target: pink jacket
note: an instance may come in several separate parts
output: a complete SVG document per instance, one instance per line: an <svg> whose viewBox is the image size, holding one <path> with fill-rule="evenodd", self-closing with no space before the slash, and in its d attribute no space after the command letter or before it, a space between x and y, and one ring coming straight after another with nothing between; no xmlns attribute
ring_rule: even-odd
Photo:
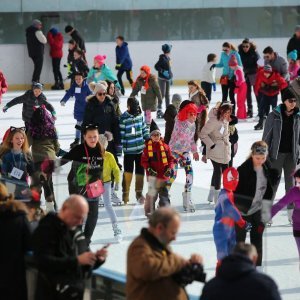
<svg viewBox="0 0 300 300"><path fill-rule="evenodd" d="M0 104L2 101L2 94L6 93L7 89L8 89L8 85L3 73L2 72L0 69Z"/></svg>
<svg viewBox="0 0 300 300"><path fill-rule="evenodd" d="M242 67L238 66L234 73L235 75L235 83L236 87L238 87L242 85L245 81L244 73Z"/></svg>

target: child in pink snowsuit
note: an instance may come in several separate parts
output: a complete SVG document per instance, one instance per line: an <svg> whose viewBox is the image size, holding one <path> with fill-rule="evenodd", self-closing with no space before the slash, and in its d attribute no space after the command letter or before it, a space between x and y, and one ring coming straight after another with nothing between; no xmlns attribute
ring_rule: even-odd
<svg viewBox="0 0 300 300"><path fill-rule="evenodd" d="M230 58L229 63L229 67L234 70L235 79L235 83L236 87L234 92L237 94L237 118L240 119L246 119L247 117L246 104L245 106L247 95L247 86L244 75L242 67L239 66L236 58L233 54Z"/></svg>
<svg viewBox="0 0 300 300"><path fill-rule="evenodd" d="M2 94L6 93L7 89L8 89L8 85L3 73L2 72L0 69L0 105L2 102Z"/></svg>

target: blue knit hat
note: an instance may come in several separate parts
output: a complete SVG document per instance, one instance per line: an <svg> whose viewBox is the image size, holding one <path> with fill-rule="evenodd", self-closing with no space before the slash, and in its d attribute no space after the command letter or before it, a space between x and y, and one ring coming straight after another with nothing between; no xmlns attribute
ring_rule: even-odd
<svg viewBox="0 0 300 300"><path fill-rule="evenodd" d="M163 44L162 47L162 51L165 53L170 53L172 48L172 45L168 44Z"/></svg>
<svg viewBox="0 0 300 300"><path fill-rule="evenodd" d="M55 36L56 34L57 36L58 30L56 27L52 27L50 30L50 32Z"/></svg>
<svg viewBox="0 0 300 300"><path fill-rule="evenodd" d="M296 61L298 56L297 51L296 49L288 53L287 58L292 60Z"/></svg>

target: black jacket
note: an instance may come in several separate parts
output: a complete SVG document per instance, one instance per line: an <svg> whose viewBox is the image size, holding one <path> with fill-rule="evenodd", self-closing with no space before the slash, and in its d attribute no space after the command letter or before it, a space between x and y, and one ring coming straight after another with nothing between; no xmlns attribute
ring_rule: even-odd
<svg viewBox="0 0 300 300"><path fill-rule="evenodd" d="M155 65L155 68L158 72L158 77L160 78L169 80L173 78L173 75L171 69L170 61L170 57L166 56L165 54L161 54L158 61ZM164 70L169 72L169 76L167 77L163 75Z"/></svg>
<svg viewBox="0 0 300 300"><path fill-rule="evenodd" d="M276 284L273 279L266 275L258 272L252 262L247 257L238 255L231 255L225 258L224 258L218 272L217 276L206 283L202 291L201 300L241 300L239 299L248 300L280 300L281 298Z"/></svg>
<svg viewBox="0 0 300 300"><path fill-rule="evenodd" d="M1 238L0 255L0 299L27 300L27 293L25 271L25 266L24 255L29 249L30 229L25 212L22 210L12 211L15 205L7 206L8 202L5 204L0 204L0 234Z"/></svg>
<svg viewBox="0 0 300 300"><path fill-rule="evenodd" d="M33 58L36 57L42 57L44 54L44 44L40 42L37 38L35 34L38 30L37 28L33 26L29 26L26 30L26 40L27 44L28 52L29 57Z"/></svg>
<svg viewBox="0 0 300 300"><path fill-rule="evenodd" d="M298 54L297 60L300 60L300 38L297 38L295 34L290 38L290 39L287 46L287 53L288 55L291 51L296 50L297 50L297 54Z"/></svg>
<svg viewBox="0 0 300 300"><path fill-rule="evenodd" d="M248 158L242 165L238 167L239 177L239 182L236 191L234 192L235 198L235 203L239 210L244 213L247 213L251 206L255 195L256 189L256 185L257 177L256 172L254 169L252 158ZM267 179L267 188L265 194L263 198L265 200L272 200L273 195L274 191L274 187L279 179L279 175L277 171L273 169L271 169L267 161L263 166L264 173Z"/></svg>
<svg viewBox="0 0 300 300"><path fill-rule="evenodd" d="M120 144L119 121L115 110L112 102L109 97L106 97L103 103L101 103L97 100L96 96L95 96L88 100L85 110L83 121L82 128L89 124L94 124L99 126L99 130L102 135L106 131L110 131L113 135L113 139L116 144Z"/></svg>
<svg viewBox="0 0 300 300"><path fill-rule="evenodd" d="M58 284L75 286L83 292L84 288L84 278L88 278L91 273L91 267L87 266L80 266L78 263L77 256L89 250L88 246L82 233L78 228L74 230L70 230L63 221L59 219L56 213L48 213L40 222L40 223L33 235L33 246L34 256L39 271L35 299L52 300L56 300L55 295L55 289ZM102 263L98 262L93 267L95 268L99 267Z"/></svg>
<svg viewBox="0 0 300 300"><path fill-rule="evenodd" d="M83 39L77 30L75 29L71 34L72 39L75 41L79 48L80 49L85 52L86 52L85 43Z"/></svg>
<svg viewBox="0 0 300 300"><path fill-rule="evenodd" d="M252 45L247 53L243 51L242 46L243 45L239 45L239 52L242 62L244 72L246 76L249 74L256 74L257 70L257 61L259 60L260 56L253 46Z"/></svg>
<svg viewBox="0 0 300 300"><path fill-rule="evenodd" d="M164 114L164 118L166 122L165 125L165 131L164 142L167 144L169 144L174 127L175 121L175 117L177 116L177 112L176 108L173 104L169 104Z"/></svg>

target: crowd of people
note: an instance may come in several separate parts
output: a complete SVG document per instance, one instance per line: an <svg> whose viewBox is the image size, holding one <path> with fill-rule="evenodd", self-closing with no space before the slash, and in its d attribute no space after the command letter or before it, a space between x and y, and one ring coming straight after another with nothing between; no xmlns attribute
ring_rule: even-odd
<svg viewBox="0 0 300 300"><path fill-rule="evenodd" d="M280 299L275 283L267 276L256 273L255 268L262 265L264 228L272 224L271 218L286 205L300 257L300 210L299 193L300 171L296 169L299 158L300 132L299 119L300 59L300 26L296 26L295 33L288 45L287 60L269 46L264 49L262 64L255 43L245 38L238 48L228 42L223 43L219 61L216 54L209 53L199 83L195 80L188 81L189 99L183 100L179 94L169 95L173 77L171 65L172 44L164 44L155 68L157 75L153 74L150 66L143 65L135 82L132 76L132 63L127 43L121 35L116 38L116 74L106 63L106 55L99 54L94 57L92 69L88 67L85 43L78 31L69 24L64 30L70 37L67 64L71 85L59 103L63 106L71 97L75 97L74 112L75 135L68 151L61 149L55 123L57 117L55 109L47 100L40 78L43 63L44 45L49 42L55 83L52 89L65 89L60 69L63 41L62 35L57 28L52 27L45 38L40 20L35 20L26 31L28 53L34 64L31 89L6 103L3 112L15 105L22 104L23 128L10 127L4 135L0 149L1 182L17 184L12 197L4 185L0 183L0 214L4 216L0 221L9 226L13 223L23 244L19 246L19 253L10 253L19 256L32 249L39 271L36 299L83 299L83 279L90 275L90 271L103 263L107 254L107 246L94 253L89 248L98 219L98 207L103 204L110 218L116 242L122 241L122 234L113 205L126 204L133 201L130 197L131 181L135 178L135 196L137 203L144 205L145 216L149 219L149 229L144 229L128 249L127 287L128 299L153 299L159 293L163 299L187 299L183 286L204 276L201 256L194 254L188 261L174 254L167 246L177 235L181 218L171 207L172 186L180 168L184 169L186 177L181 203L185 212L196 212L192 198L193 176L193 161L211 161L213 170L207 201L215 205L215 221L213 233L217 251L216 279L206 285L201 299L218 299L218 287L225 287L227 280L232 284L248 269L249 282L265 284L269 299ZM238 141L237 123L253 116L253 103L252 88L257 100L259 121L254 130L263 130L262 139L253 144L248 159L236 169L232 167ZM71 162L71 167L68 176L69 197L59 211L55 198L52 176L56 168ZM27 299L22 292L26 291L24 261L18 260L10 274L19 276L22 289L3 292L12 294L9 299ZM212 93L216 88L215 68L223 68L221 79L222 98L214 107L211 103ZM121 77L125 72L132 89L127 101L127 111L120 110L120 97L126 93ZM281 175L284 170L286 196L273 205ZM0 73L0 97L8 88L4 74ZM164 138L154 118L166 120ZM46 201L45 212L41 208L42 190ZM248 231L253 246L244 244ZM191 280L186 280L185 272L194 275ZM235 272L228 280L228 273L233 267ZM122 183L122 200L117 194ZM148 192L144 193L145 174ZM232 290L228 285L225 290L230 294ZM282 103L277 103L280 92ZM123 154L123 164L119 159Z"/></svg>

